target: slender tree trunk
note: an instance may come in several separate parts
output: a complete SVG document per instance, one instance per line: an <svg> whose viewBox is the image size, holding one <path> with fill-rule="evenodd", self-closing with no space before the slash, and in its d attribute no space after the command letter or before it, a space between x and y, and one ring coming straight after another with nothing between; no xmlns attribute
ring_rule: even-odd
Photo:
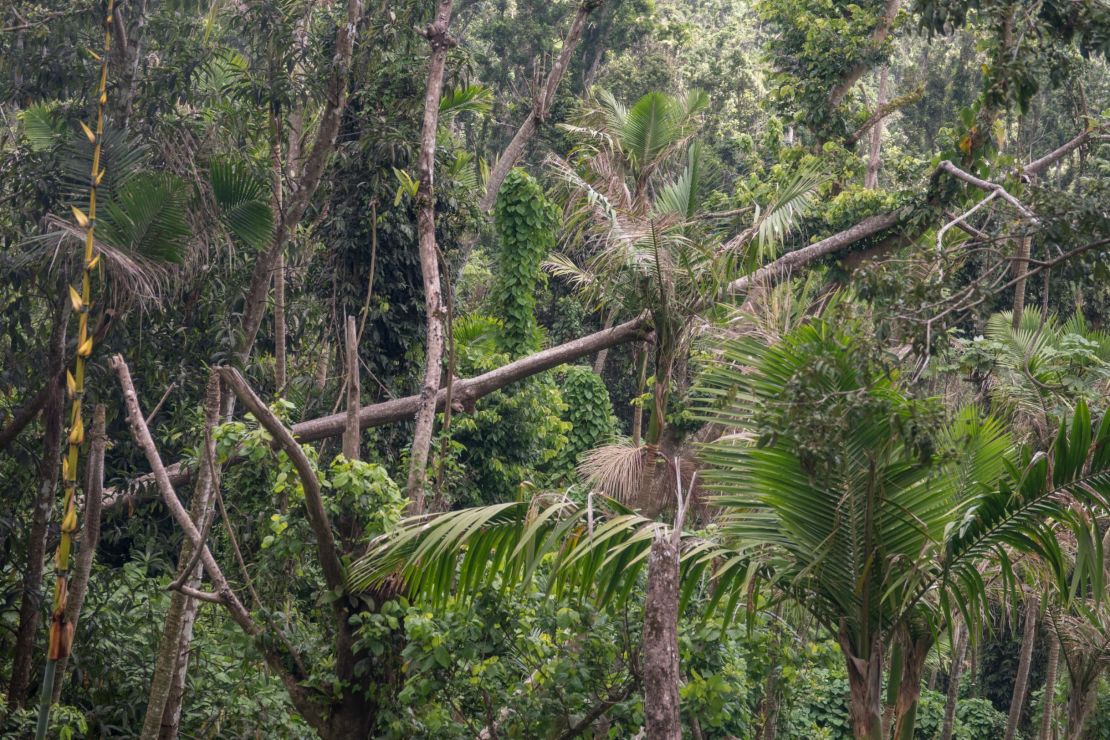
<svg viewBox="0 0 1110 740"><path fill-rule="evenodd" d="M363 13L362 0L347 0L346 22L339 23L330 77L327 84L327 101L319 117L316 138L300 169L283 212L276 214L274 232L268 245L256 258L244 303L241 332L231 353L233 363L244 368L253 349L265 312L274 268L303 217L309 203L315 193L334 148L342 117L348 98L349 76L354 45ZM224 394L221 414L227 416L234 408L235 394Z"/></svg>
<svg viewBox="0 0 1110 740"><path fill-rule="evenodd" d="M76 629L87 592L92 567L95 557L100 535L104 474L104 457L107 445L105 429L105 407L99 404L94 407L89 459L87 473L84 510L81 517L83 524L80 544L70 584L66 612L66 622ZM52 704L60 702L69 656L60 659L56 671L56 681L53 689Z"/></svg>
<svg viewBox="0 0 1110 740"><path fill-rule="evenodd" d="M942 722L940 740L952 740L958 700L959 688L969 637L966 625L961 623L957 629L951 666L949 672L945 709Z"/></svg>
<svg viewBox="0 0 1110 740"><path fill-rule="evenodd" d="M50 373L43 411L43 451L38 471L38 493L34 500L32 518L27 547L27 565L24 574L18 625L12 655L12 669L8 693L9 711L24 707L31 678L35 637L38 630L43 605L43 578L46 547L46 536L60 471L64 420L63 382L59 373L64 359L65 331L68 315L67 302L56 311L48 352L48 369Z"/></svg>
<svg viewBox="0 0 1110 740"><path fill-rule="evenodd" d="M884 129L884 119L879 119L871 129L869 157L865 179L865 188L874 189L878 187L878 176L881 164L881 146ZM885 65L881 70L877 96L876 110L880 111L886 102L889 71L889 65Z"/></svg>
<svg viewBox="0 0 1110 740"><path fill-rule="evenodd" d="M279 255L275 266L274 285L274 319L275 341L275 384L279 397L284 395L287 382L287 357L285 307L285 260L283 255Z"/></svg>
<svg viewBox="0 0 1110 740"><path fill-rule="evenodd" d="M354 316L347 316L346 333L347 383L347 426L344 432L342 442L342 453L349 460L355 460L359 459L360 432L358 422L358 411L360 407L360 391L359 364L357 350L357 337Z"/></svg>
<svg viewBox="0 0 1110 740"><path fill-rule="evenodd" d="M1049 650L1046 669L1046 676L1043 697L1042 715L1039 733L1039 740L1053 740L1053 722L1055 698L1055 688L1058 672L1060 653L1060 644L1056 635L1050 632L1048 636L1049 642Z"/></svg>
<svg viewBox="0 0 1110 740"><path fill-rule="evenodd" d="M1094 701L1097 680L1077 686L1073 685L1069 692L1067 706L1066 734L1067 740L1079 740L1083 738L1087 719Z"/></svg>
<svg viewBox="0 0 1110 740"><path fill-rule="evenodd" d="M540 125L545 122L555 99L556 93L578 44L588 16L603 3L599 0L582 0L579 6L557 57L531 110L509 144L494 164L487 183L487 189L480 202L481 211L487 212L493 207L502 183L519 159L527 143Z"/></svg>
<svg viewBox="0 0 1110 740"><path fill-rule="evenodd" d="M1032 661L1032 655L1036 633L1036 625L1039 607L1039 599L1036 595L1027 597L1025 608L1025 619L1023 631L1021 651L1008 718L1005 740L1012 740L1016 737L1026 697Z"/></svg>
<svg viewBox="0 0 1110 740"><path fill-rule="evenodd" d="M1020 327L1021 319L1025 307L1026 275L1028 268L1028 262L1031 252L1031 237L1026 236L1019 239L1013 269L1013 273L1016 281L1014 285L1013 310L1012 326L1015 330Z"/></svg>
<svg viewBox="0 0 1110 740"><path fill-rule="evenodd" d="M183 651L187 656L190 640L183 640L188 625L191 639L191 629L195 616L197 601L179 590L173 590L166 617L149 694L147 709L141 733L142 740L156 740L162 733L163 721L177 672L179 658ZM219 376L213 371L209 379L205 408L203 452L197 463L200 467L189 515L195 527L202 533L206 533L211 515L213 492L217 484L214 429L218 419L220 407ZM183 581L188 588L194 590L199 588L203 567L194 556L195 548L187 537L182 543L176 579ZM186 614L192 608L192 617L186 620Z"/></svg>
<svg viewBox="0 0 1110 740"><path fill-rule="evenodd" d="M173 675L172 675L158 734L159 740L173 740L178 737L183 706L190 655L195 622L200 606L200 601L196 599L189 599L182 614ZM198 563L186 583L188 587L200 589L204 567Z"/></svg>
<svg viewBox="0 0 1110 740"><path fill-rule="evenodd" d="M424 376L410 456L410 465L406 489L410 502L410 513L418 514L424 512L426 471L435 419L445 340L444 318L445 308L442 301L435 224L434 168L439 109L443 86L445 64L448 51L456 43L448 34L454 0L440 0L434 21L425 31L431 50L425 98L420 152L418 161L419 183L416 199L418 207L419 254L424 288L427 331Z"/></svg>
<svg viewBox="0 0 1110 740"><path fill-rule="evenodd" d="M649 556L646 592L644 606L643 649L643 674L646 733L648 740L682 740L679 698L680 679L677 634L679 581L679 545L667 535L658 533L653 540Z"/></svg>

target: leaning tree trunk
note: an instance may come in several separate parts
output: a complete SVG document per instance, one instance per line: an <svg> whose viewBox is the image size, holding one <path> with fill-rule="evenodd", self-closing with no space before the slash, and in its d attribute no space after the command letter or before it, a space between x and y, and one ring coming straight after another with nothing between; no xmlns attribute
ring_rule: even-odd
<svg viewBox="0 0 1110 740"><path fill-rule="evenodd" d="M1039 740L1053 740L1053 721L1055 698L1055 688L1058 672L1060 653L1060 644L1056 635L1049 633L1049 652L1047 661L1041 723L1039 733Z"/></svg>
<svg viewBox="0 0 1110 740"><path fill-rule="evenodd" d="M949 671L946 701L941 731L940 740L952 740L956 714L960 682L969 639L969 634L966 625L960 624L957 630L951 666Z"/></svg>
<svg viewBox="0 0 1110 740"><path fill-rule="evenodd" d="M1031 596L1026 600L1025 615L1021 651L1008 718L1005 740L1013 740L1016 736L1026 697L1032 661L1032 655L1036 632L1036 624L1039 606L1039 600L1037 596Z"/></svg>
<svg viewBox="0 0 1110 740"><path fill-rule="evenodd" d="M682 740L679 701L679 684L680 680L677 635L679 583L679 555L678 544L665 534L658 533L653 540L649 556L646 593L644 605L643 649L644 706L647 738L651 740Z"/></svg>
<svg viewBox="0 0 1110 740"><path fill-rule="evenodd" d="M169 698L172 694L181 658L187 658L198 601L179 590L174 590L166 617L149 694L147 709L141 733L142 740L155 740L161 735ZM203 536L208 530L213 492L217 484L214 429L219 417L220 407L219 376L213 371L209 380L206 398L202 450L198 460L199 470L196 486L190 508L190 518ZM194 591L199 587L203 570L192 542L185 538L180 551L176 580Z"/></svg>
<svg viewBox="0 0 1110 740"><path fill-rule="evenodd" d="M419 182L416 198L418 209L419 256L423 281L427 329L424 376L410 456L410 464L406 489L410 501L411 513L418 514L424 510L426 471L435 419L445 339L444 318L445 308L442 301L439 267L439 249L436 242L435 223L434 169L438 118L447 52L456 42L447 34L454 0L440 0L434 22L424 31L431 48L423 115L421 145L418 162Z"/></svg>

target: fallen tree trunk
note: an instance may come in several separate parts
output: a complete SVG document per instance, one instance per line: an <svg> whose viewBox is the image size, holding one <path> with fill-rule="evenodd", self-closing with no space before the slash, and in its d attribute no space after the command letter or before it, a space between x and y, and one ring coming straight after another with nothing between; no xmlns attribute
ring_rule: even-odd
<svg viewBox="0 0 1110 740"><path fill-rule="evenodd" d="M644 339L648 331L648 317L644 315L611 328L533 354L476 377L456 381L452 387L453 403L465 408L481 398L518 381L596 353L602 350ZM420 402L420 396L410 396L362 407L358 413L359 430L409 420L415 416ZM342 412L292 425L292 433L299 442L310 442L343 435L347 422L347 413ZM131 501L134 492L156 482L149 474L136 479L125 489L115 489L105 492L105 508ZM179 462L165 468L169 481L174 487L190 481L192 473L190 468ZM443 411L446 399L446 389L440 389L437 399L437 411Z"/></svg>

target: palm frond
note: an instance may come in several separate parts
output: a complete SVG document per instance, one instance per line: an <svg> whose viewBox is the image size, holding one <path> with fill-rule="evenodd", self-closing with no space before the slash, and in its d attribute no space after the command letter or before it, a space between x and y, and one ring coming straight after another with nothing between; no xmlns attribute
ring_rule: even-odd
<svg viewBox="0 0 1110 740"><path fill-rule="evenodd" d="M273 214L269 199L269 189L266 182L249 168L246 163L227 158L214 160L209 167L209 177L213 198L220 211L220 216L231 233L244 244L254 249L261 249L273 235Z"/></svg>

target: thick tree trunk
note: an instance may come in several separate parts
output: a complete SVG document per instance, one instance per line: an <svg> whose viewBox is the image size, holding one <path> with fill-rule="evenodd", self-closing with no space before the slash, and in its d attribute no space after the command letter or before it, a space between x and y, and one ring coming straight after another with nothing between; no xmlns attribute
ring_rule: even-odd
<svg viewBox="0 0 1110 740"><path fill-rule="evenodd" d="M960 682L969 639L967 628L961 623L957 628L951 666L949 672L945 709L942 722L940 740L952 740L958 700Z"/></svg>
<svg viewBox="0 0 1110 740"><path fill-rule="evenodd" d="M1039 740L1053 740L1054 735L1053 728L1055 697L1055 689L1058 673L1060 653L1060 644L1055 634L1050 633L1048 637L1050 643L1046 669L1046 675L1042 705L1042 715L1039 733Z"/></svg>
<svg viewBox="0 0 1110 740"><path fill-rule="evenodd" d="M198 604L196 600L179 590L174 590L166 616L148 699L148 703L141 734L143 740L155 740L161 736L168 703L178 671L178 662L182 652L187 656L191 639L191 630ZM207 390L203 447L196 487L191 501L189 516L197 530L205 534L208 530L208 521L212 515L213 492L218 483L215 443L213 430L218 420L220 407L220 389L218 376L214 370L210 377ZM195 590L200 587L202 570L192 543L188 538L183 541L179 557L177 579L182 580L189 589ZM169 714L180 714L179 706ZM187 630L189 639L183 639Z"/></svg>
<svg viewBox="0 0 1110 740"><path fill-rule="evenodd" d="M454 0L440 0L434 22L424 31L431 48L428 77L425 95L420 152L418 162L419 184L417 193L419 253L425 298L426 324L426 343L424 376L410 454L410 464L406 489L410 502L410 513L418 514L424 511L426 471L435 419L445 340L444 318L445 310L442 300L439 267L439 250L436 244L434 174L438 118L447 52L456 43L448 34Z"/></svg>
<svg viewBox="0 0 1110 740"><path fill-rule="evenodd" d="M884 129L884 121L880 118L873 126L871 131L868 163L865 178L865 188L874 189L878 187L878 176L881 164L881 146ZM881 111L886 102L889 71L889 64L881 69L877 95L876 112Z"/></svg>
<svg viewBox="0 0 1110 740"><path fill-rule="evenodd" d="M1036 625L1039 607L1039 600L1037 596L1029 596L1025 605L1025 619L1023 631L1021 650L1009 712L1005 740L1013 740L1016 736L1026 698L1032 662L1032 656L1036 632Z"/></svg>
<svg viewBox="0 0 1110 740"><path fill-rule="evenodd" d="M657 534L653 540L649 556L646 592L644 605L643 658L644 708L647 740L682 740L679 697L680 680L677 635L679 584L679 552L677 543L665 534Z"/></svg>
<svg viewBox="0 0 1110 740"><path fill-rule="evenodd" d="M1094 703L1095 691L1097 680L1088 685L1078 686L1072 686L1069 692L1067 705L1066 732L1067 740L1081 740L1084 736L1084 732L1088 716Z"/></svg>
<svg viewBox="0 0 1110 740"><path fill-rule="evenodd" d="M894 735L897 740L913 740L918 704L921 691L922 676L927 655L931 646L931 637L921 637L907 642L903 646L902 670L895 710L896 721Z"/></svg>
<svg viewBox="0 0 1110 740"><path fill-rule="evenodd" d="M39 625L42 610L44 561L46 552L46 536L60 471L64 425L64 400L61 370L63 364L68 307L67 301L56 310L48 348L48 378L43 408L43 451L38 470L38 493L34 500L31 525L27 546L27 565L24 574L18 625L12 655L12 664L8 695L9 711L24 707L31 678L35 638Z"/></svg>
<svg viewBox="0 0 1110 740"><path fill-rule="evenodd" d="M878 637L873 638L868 648L870 653L867 657L860 657L854 654L846 627L842 625L839 637L840 646L845 659L849 683L849 720L855 740L882 740L882 700L881 683L883 666L881 644Z"/></svg>

